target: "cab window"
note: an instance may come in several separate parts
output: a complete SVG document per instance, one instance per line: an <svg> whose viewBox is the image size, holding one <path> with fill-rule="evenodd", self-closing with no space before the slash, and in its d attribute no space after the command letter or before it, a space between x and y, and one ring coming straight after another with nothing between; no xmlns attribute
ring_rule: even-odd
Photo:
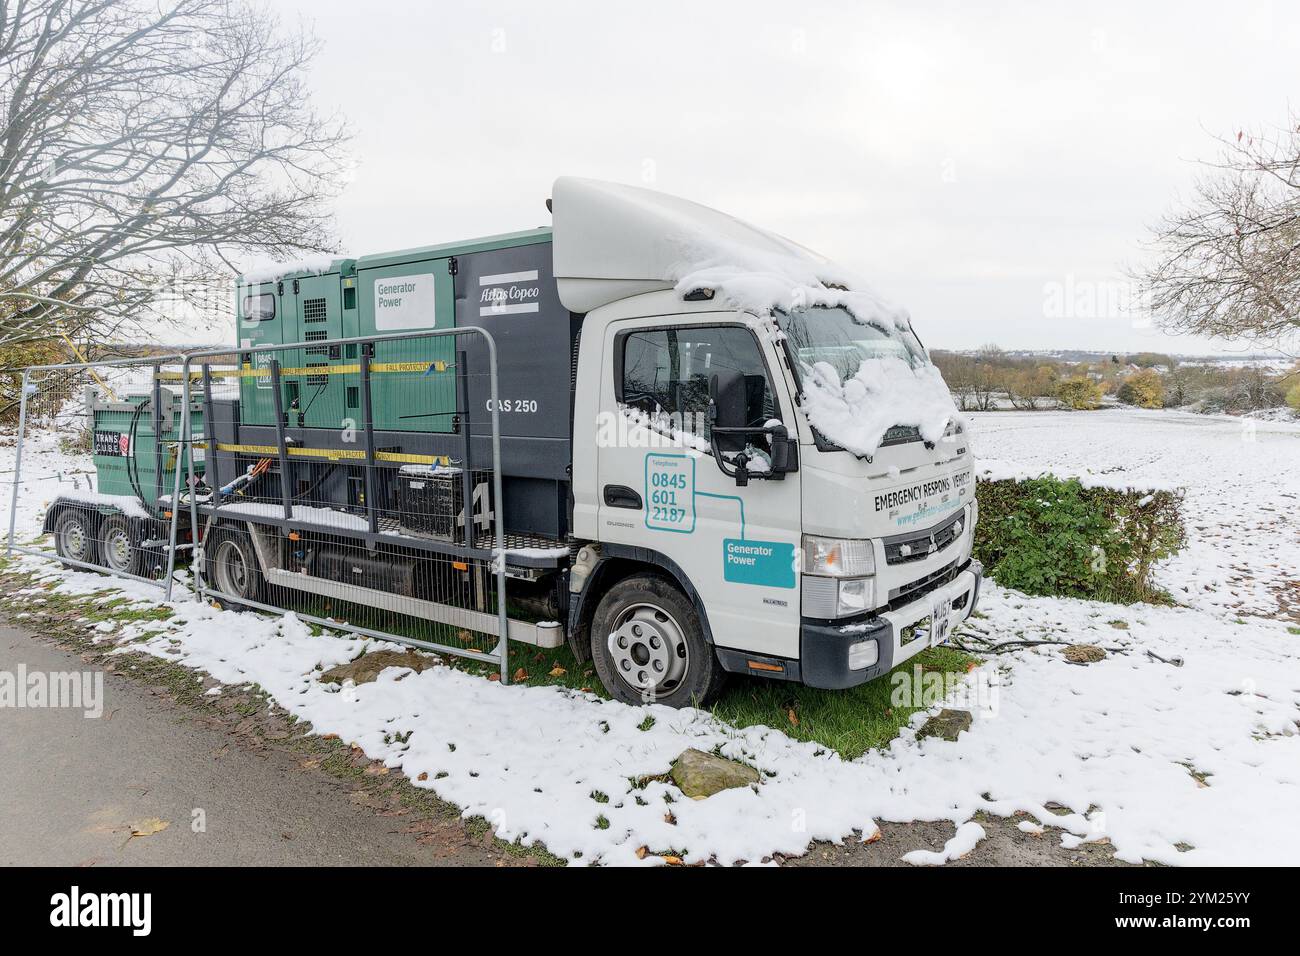
<svg viewBox="0 0 1300 956"><path fill-rule="evenodd" d="M709 378L713 371L732 368L745 376L748 425L759 427L780 416L756 337L748 328L737 326L695 326L624 333L621 344L621 364L616 374L617 398L626 405L650 413L660 412L679 417L684 421L700 423L702 436L708 438Z"/></svg>

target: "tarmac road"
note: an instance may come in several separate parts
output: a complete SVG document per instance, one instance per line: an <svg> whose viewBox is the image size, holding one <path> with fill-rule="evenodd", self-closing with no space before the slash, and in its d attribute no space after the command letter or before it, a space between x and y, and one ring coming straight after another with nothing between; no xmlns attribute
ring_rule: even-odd
<svg viewBox="0 0 1300 956"><path fill-rule="evenodd" d="M156 696L147 685L82 661L81 657L23 631L0 625L0 673L37 672L98 672L103 676L103 715L95 720L81 710L0 706L0 865L330 865L379 864L496 865L506 855L490 841L468 835L457 820L421 829L422 841L409 832L409 816L382 814L355 799L357 791L319 771L302 768L302 754L272 747L249 750L227 729L189 718L184 708Z"/></svg>

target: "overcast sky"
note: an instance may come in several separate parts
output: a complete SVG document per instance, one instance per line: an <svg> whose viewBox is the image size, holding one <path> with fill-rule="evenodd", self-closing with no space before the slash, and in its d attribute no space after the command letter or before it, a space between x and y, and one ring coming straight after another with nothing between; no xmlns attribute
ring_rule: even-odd
<svg viewBox="0 0 1300 956"><path fill-rule="evenodd" d="M356 175L338 204L339 233L348 252L361 254L550 224L543 202L556 175L582 175L643 185L703 202L796 239L868 277L879 291L911 309L918 332L931 348L1008 347L1220 351L1223 343L1170 339L1121 315L1123 266L1139 257L1146 227L1189 189L1200 159L1215 155L1214 135L1285 123L1292 105L1300 106L1300 4L1292 2L1027 4L738 2L640 3L272 0L289 30L308 23L325 46L310 79L318 109L345 113L356 132Z"/></svg>

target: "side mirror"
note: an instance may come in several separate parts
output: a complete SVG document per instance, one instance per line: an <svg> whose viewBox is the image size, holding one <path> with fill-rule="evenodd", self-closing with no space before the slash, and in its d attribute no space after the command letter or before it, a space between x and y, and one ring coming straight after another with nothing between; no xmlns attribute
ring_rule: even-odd
<svg viewBox="0 0 1300 956"><path fill-rule="evenodd" d="M735 369L724 369L713 372L709 381L710 412L710 425L724 429L731 428L741 428L747 424L746 391L745 376Z"/></svg>
<svg viewBox="0 0 1300 956"><path fill-rule="evenodd" d="M770 440L770 447L771 469L773 474L782 475L794 470L794 460L797 455L796 447L797 443L791 441L788 436L788 432L784 425L780 424L771 427L769 432Z"/></svg>
<svg viewBox="0 0 1300 956"><path fill-rule="evenodd" d="M738 371L722 369L713 373L709 379L711 442L714 457L723 473L735 478L737 486L745 487L751 478L782 480L786 474L798 470L797 440L790 439L786 427L780 423L756 427L749 424L748 384L745 376ZM748 466L751 459L745 450L749 443L761 444L765 435L770 449L770 466L760 471L751 471Z"/></svg>

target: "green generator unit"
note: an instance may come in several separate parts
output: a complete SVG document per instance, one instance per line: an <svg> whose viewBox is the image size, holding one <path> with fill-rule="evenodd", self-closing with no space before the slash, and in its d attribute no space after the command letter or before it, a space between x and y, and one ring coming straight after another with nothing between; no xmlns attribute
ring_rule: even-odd
<svg viewBox="0 0 1300 956"><path fill-rule="evenodd" d="M428 248L400 254L334 261L325 272L291 274L274 280L249 282L239 302L238 331L240 348L447 328L454 324L453 257ZM363 417L359 345L314 345L271 353L241 352L240 419L247 426L275 426L276 405L271 363L279 362L280 414L285 427L339 430ZM371 384L373 426L379 430L445 433L453 431L454 376L430 372L453 365L455 344L448 338L381 343L369 358L375 373Z"/></svg>
<svg viewBox="0 0 1300 956"><path fill-rule="evenodd" d="M155 505L159 496L172 494L177 467L181 468L183 484L188 467L188 458L180 443L184 413L182 396L170 389L159 387L157 410L150 395L131 395L115 401L94 400L88 404L93 420L93 450L100 494L137 497ZM190 408L192 434L202 434L202 405L192 400ZM195 459L195 472L201 475L204 465L201 450Z"/></svg>

